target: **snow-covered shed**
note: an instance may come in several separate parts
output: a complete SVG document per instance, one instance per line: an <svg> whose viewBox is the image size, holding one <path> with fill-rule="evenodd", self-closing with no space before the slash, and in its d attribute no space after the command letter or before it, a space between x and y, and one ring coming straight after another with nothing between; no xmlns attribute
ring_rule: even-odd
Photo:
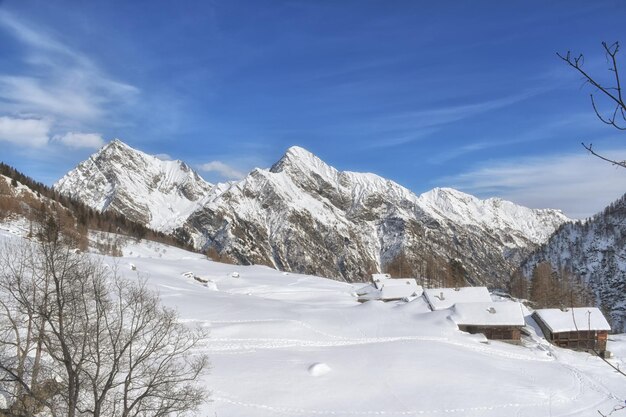
<svg viewBox="0 0 626 417"><path fill-rule="evenodd" d="M473 334L478 333L482 333L489 339L494 340L519 341L521 337L521 329L525 326L525 322L521 304L517 302L460 302L453 305L451 318L461 330Z"/></svg>
<svg viewBox="0 0 626 417"><path fill-rule="evenodd" d="M542 330L546 339L557 346L582 350L594 350L602 354L606 351L606 346L608 337L608 333L611 329L610 325L600 310L594 307L577 307L579 308L551 309L538 309L533 314L533 318Z"/></svg>
<svg viewBox="0 0 626 417"><path fill-rule="evenodd" d="M421 296L423 292L423 288L417 284L416 279L406 278L395 279L387 278L364 287L357 291L358 300L362 302L372 300L394 301L395 300L407 300Z"/></svg>
<svg viewBox="0 0 626 417"><path fill-rule="evenodd" d="M424 295L432 311L447 309L458 303L476 303L491 302L492 300L489 292L486 287L463 287L459 288L433 288L424 290Z"/></svg>

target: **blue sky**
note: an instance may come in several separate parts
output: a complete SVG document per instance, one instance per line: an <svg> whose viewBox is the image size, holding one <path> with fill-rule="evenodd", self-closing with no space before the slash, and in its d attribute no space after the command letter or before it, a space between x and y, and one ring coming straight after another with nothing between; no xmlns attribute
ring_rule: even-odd
<svg viewBox="0 0 626 417"><path fill-rule="evenodd" d="M584 140L615 157L626 159L626 134L601 124L591 112L588 89L577 75L556 57L555 52L585 52L587 70L606 78L606 65L600 42L626 41L626 2L620 1L386 1L127 1L55 2L0 0L0 159L49 185L107 141L117 137L145 152L185 160L212 182L239 177L255 167L270 167L290 145L303 146L340 170L372 172L392 179L419 194L437 186L451 186L481 197L499 196L532 207L558 207L574 218L590 215L626 192L626 173L588 156L579 144ZM625 51L620 59L626 69Z"/></svg>

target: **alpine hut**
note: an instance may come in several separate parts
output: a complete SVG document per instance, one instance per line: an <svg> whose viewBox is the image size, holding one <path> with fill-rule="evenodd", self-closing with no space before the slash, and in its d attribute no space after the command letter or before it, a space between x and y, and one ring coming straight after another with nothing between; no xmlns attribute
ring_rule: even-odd
<svg viewBox="0 0 626 417"><path fill-rule="evenodd" d="M452 320L456 323L460 330L473 334L480 333L484 334L487 339L504 341L516 343L520 341L521 335L521 330L525 325L524 316L521 303L515 302L458 302L452 308L453 312L451 316Z"/></svg>
<svg viewBox="0 0 626 417"><path fill-rule="evenodd" d="M580 308L550 309L538 309L533 314L533 318L543 332L547 340L557 346L579 350L590 351L594 351L605 356L606 352L606 346L609 332L611 328L605 317L599 309L594 307L578 307Z"/></svg>

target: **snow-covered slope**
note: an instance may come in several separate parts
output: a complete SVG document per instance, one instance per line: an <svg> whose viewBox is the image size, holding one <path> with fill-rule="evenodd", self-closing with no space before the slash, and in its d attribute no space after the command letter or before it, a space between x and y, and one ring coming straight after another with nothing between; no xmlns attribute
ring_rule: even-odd
<svg viewBox="0 0 626 417"><path fill-rule="evenodd" d="M429 312L421 297L409 303L357 302L353 294L355 286L308 275L287 274L262 266L235 266L211 262L201 255L154 243L133 241L124 246L122 258L102 258L120 274L131 280L142 278L159 293L164 304L178 309L182 320L190 325L208 328L211 333L199 349L208 354L212 365L205 382L211 393L199 416L292 417L328 416L343 417L366 416L458 416L471 417L534 416L591 416L600 411L606 415L626 397L626 387L621 376L596 357L551 346L534 332L536 325L525 311L529 335L521 346L486 341L483 336L460 332L450 317L451 310ZM613 361L625 367L626 340L620 335L610 337L608 348L619 356ZM209 287L192 278L193 273L211 280ZM18 239L0 229L0 241Z"/></svg>
<svg viewBox="0 0 626 417"><path fill-rule="evenodd" d="M551 237L548 242L529 257L523 265L523 270L527 277L531 277L533 268L540 262L549 262L555 270L567 270L584 280L593 290L597 298L597 305L609 313L613 328L623 332L626 328L626 194L601 212L586 221L566 224Z"/></svg>
<svg viewBox="0 0 626 417"><path fill-rule="evenodd" d="M199 205L202 199L213 187L181 161L164 161L134 149L115 139L67 174L54 185L55 190L78 199L89 206L99 211L112 210L123 214L130 219L144 224L156 230L168 232L181 224Z"/></svg>
<svg viewBox="0 0 626 417"><path fill-rule="evenodd" d="M454 260L471 282L501 285L526 252L546 239L557 227L568 219L557 210L533 210L497 199L481 200L452 189L437 189L419 196L396 183L373 174L339 171L303 148L293 146L268 170L256 169L240 181L212 186L197 180L193 172L176 169L180 163L159 161L116 141L83 163L58 183L59 190L77 197L93 207L121 212L163 231L172 231L193 243L197 248L210 249L220 257L242 264L267 264L283 270L314 274L351 281L361 279L373 272L396 268L410 276L429 275L432 279L443 281L451 274L450 262ZM192 193L180 193L180 184L192 183Z"/></svg>

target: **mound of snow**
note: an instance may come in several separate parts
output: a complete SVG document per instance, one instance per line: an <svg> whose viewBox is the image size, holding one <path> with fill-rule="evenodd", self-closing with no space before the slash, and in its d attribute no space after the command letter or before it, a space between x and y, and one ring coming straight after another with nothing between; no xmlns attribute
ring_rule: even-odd
<svg viewBox="0 0 626 417"><path fill-rule="evenodd" d="M323 363L315 363L310 366L309 365L308 371L311 376L317 377L322 376L328 374L332 370L327 364Z"/></svg>

